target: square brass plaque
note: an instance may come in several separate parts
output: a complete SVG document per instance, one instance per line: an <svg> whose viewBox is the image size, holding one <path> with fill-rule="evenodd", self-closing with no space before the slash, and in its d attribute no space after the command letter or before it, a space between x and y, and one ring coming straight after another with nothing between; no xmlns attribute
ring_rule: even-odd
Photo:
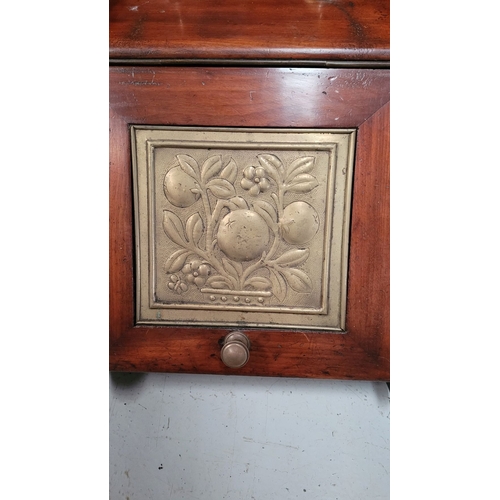
<svg viewBox="0 0 500 500"><path fill-rule="evenodd" d="M343 332L345 320L349 221L355 137L355 129L322 130L207 128L183 128L148 126L133 126L131 131L133 163L137 269L137 323L163 325L210 325L312 329Z"/></svg>

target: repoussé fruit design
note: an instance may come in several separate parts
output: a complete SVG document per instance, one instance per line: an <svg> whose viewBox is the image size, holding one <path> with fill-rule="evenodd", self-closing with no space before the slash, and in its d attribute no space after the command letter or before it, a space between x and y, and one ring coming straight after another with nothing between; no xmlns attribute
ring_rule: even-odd
<svg viewBox="0 0 500 500"><path fill-rule="evenodd" d="M182 211L164 210L163 227L165 234L178 248L165 260L164 269L169 278L168 288L178 294L186 293L193 286L203 293L214 293L218 290L229 290L233 295L253 293L259 296L274 296L282 302L289 287L297 293L310 293L314 285L306 272L299 267L309 258L309 248L302 247L313 240L321 225L318 213L309 202L295 200L285 205L285 195L289 193L307 193L318 187L318 181L310 172L314 169L315 157L302 155L285 166L277 154L256 154L259 166L247 165L240 172L233 157L223 162L222 154L209 156L201 165L192 156L179 154L171 168L165 174L163 186L165 196L169 203L180 210L189 209L191 215L183 216Z"/></svg>

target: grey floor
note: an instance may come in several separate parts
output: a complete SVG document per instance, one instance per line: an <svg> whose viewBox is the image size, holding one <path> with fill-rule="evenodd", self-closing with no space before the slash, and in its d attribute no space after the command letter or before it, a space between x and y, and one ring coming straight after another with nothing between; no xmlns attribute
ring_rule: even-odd
<svg viewBox="0 0 500 500"><path fill-rule="evenodd" d="M110 499L231 500L301 499L362 500L389 499L389 389L384 382L365 382L169 374L110 374Z"/></svg>

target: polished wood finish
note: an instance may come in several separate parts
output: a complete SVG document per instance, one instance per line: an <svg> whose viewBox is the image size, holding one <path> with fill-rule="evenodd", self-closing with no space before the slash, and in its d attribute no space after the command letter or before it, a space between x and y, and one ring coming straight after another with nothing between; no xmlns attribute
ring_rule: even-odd
<svg viewBox="0 0 500 500"><path fill-rule="evenodd" d="M385 70L361 69L314 69L255 67L242 68L202 67L131 67L110 67L110 366L111 370L178 372L378 380L389 380L389 253L389 72ZM230 329L213 328L134 326L134 250L129 128L130 124L206 126L321 128L354 128L358 130L354 178L346 325L346 334L291 331L244 329L252 343L249 362L241 369L229 369L220 361L220 342Z"/></svg>
<svg viewBox="0 0 500 500"><path fill-rule="evenodd" d="M205 60L216 59L228 61L243 60L334 61L389 61L389 0L272 0L245 0L235 1L213 0L110 0L110 57L116 59L164 59L168 61Z"/></svg>

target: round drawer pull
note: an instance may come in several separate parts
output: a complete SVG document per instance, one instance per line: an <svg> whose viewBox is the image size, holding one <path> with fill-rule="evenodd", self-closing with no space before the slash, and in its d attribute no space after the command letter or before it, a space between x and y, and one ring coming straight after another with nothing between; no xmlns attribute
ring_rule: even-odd
<svg viewBox="0 0 500 500"><path fill-rule="evenodd" d="M250 342L247 336L243 332L235 331L228 334L224 339L223 345L221 349L221 359L225 365L231 368L241 368L249 361L249 352Z"/></svg>

